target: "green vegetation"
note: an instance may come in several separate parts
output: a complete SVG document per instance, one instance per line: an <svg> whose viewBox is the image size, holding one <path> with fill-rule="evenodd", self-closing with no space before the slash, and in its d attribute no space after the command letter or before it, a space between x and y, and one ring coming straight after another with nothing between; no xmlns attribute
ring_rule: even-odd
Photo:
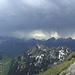
<svg viewBox="0 0 75 75"><path fill-rule="evenodd" d="M74 52L72 53L71 53L69 57L67 57L66 61L71 61L69 60L75 59L75 52Z"/></svg>
<svg viewBox="0 0 75 75"><path fill-rule="evenodd" d="M5 59L0 60L0 75L7 75L8 72L11 64L11 59L9 58L5 58L7 59L3 58Z"/></svg>
<svg viewBox="0 0 75 75"><path fill-rule="evenodd" d="M39 75L59 75L62 71L66 69L72 64L75 62L75 52L73 52L66 60L59 65L53 67L42 73L38 74Z"/></svg>

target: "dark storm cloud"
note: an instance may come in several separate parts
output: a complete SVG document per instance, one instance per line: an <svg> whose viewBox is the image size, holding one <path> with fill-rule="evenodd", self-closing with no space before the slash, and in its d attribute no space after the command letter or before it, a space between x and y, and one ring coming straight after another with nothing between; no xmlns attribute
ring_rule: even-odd
<svg viewBox="0 0 75 75"><path fill-rule="evenodd" d="M48 39L50 37L57 37L55 38L62 37L70 37L70 36L74 38L75 38L74 34L75 28L75 1L73 0L10 0L12 1L8 0L3 0L1 1L0 2L0 34L3 35L9 35L19 37L24 37L29 38L27 37L34 38L39 37L37 38L41 39L43 35L43 37Z"/></svg>

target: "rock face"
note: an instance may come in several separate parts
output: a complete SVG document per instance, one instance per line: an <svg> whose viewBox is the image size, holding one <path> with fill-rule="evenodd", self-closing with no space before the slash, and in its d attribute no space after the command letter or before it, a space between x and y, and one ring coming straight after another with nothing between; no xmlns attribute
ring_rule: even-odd
<svg viewBox="0 0 75 75"><path fill-rule="evenodd" d="M69 75L75 75L75 62L72 64L71 64L69 68L61 72L59 75L64 75L62 74Z"/></svg>
<svg viewBox="0 0 75 75"><path fill-rule="evenodd" d="M67 57L69 52L69 48L68 48L60 47L62 48L58 48L59 52L59 57L60 61L62 61Z"/></svg>
<svg viewBox="0 0 75 75"><path fill-rule="evenodd" d="M26 53L19 56L13 60L9 71L8 75L34 75L41 72L46 70L50 67L58 64L65 60L65 59L70 53L70 49L66 47L56 47L58 48L54 47L48 47L44 45L40 44L38 44L32 48L26 52Z"/></svg>

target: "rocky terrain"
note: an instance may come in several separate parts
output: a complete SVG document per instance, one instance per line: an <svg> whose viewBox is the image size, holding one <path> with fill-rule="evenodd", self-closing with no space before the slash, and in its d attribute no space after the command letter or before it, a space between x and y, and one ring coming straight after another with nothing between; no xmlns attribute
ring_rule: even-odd
<svg viewBox="0 0 75 75"><path fill-rule="evenodd" d="M69 68L61 72L59 75L64 75L62 74L69 75L75 75L75 62L72 64L71 64Z"/></svg>
<svg viewBox="0 0 75 75"><path fill-rule="evenodd" d="M63 46L59 47L61 46L57 47L48 47L44 45L40 44L37 44L37 45L33 47L27 51L25 52L27 53L24 53L13 60L11 66L10 67L10 71L9 69L8 75L34 75L47 70L49 68L53 66L55 66L61 63L62 62L70 55L71 51L69 48Z"/></svg>
<svg viewBox="0 0 75 75"><path fill-rule="evenodd" d="M50 68L47 70L37 75L75 75L75 52L73 52L64 60L66 61L64 61L58 65L55 66Z"/></svg>

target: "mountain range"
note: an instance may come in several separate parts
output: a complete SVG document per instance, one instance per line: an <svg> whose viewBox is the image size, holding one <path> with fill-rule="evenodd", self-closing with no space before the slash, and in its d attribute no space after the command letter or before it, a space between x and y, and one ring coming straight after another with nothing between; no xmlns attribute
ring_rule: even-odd
<svg viewBox="0 0 75 75"><path fill-rule="evenodd" d="M75 45L74 47L75 43L75 40L71 38L66 38L68 39L62 38L56 39L53 37L47 40L40 40L32 39L28 40L15 38L11 37L6 37L0 36L0 51L4 54L11 57L16 56L24 52L37 44L43 44L47 46L52 47L52 46L55 47L62 46L66 46L70 48L72 48L70 49L74 51L75 49Z"/></svg>
<svg viewBox="0 0 75 75"><path fill-rule="evenodd" d="M28 40L15 38L11 37L4 37L0 36L0 65L1 69L0 70L0 74L5 75L70 75L68 74L73 75L75 74L75 67L74 69L75 65L75 48L74 43L75 45L75 40L71 38L66 38L68 39L63 38L55 39L54 37L47 40L40 40L32 39Z"/></svg>

